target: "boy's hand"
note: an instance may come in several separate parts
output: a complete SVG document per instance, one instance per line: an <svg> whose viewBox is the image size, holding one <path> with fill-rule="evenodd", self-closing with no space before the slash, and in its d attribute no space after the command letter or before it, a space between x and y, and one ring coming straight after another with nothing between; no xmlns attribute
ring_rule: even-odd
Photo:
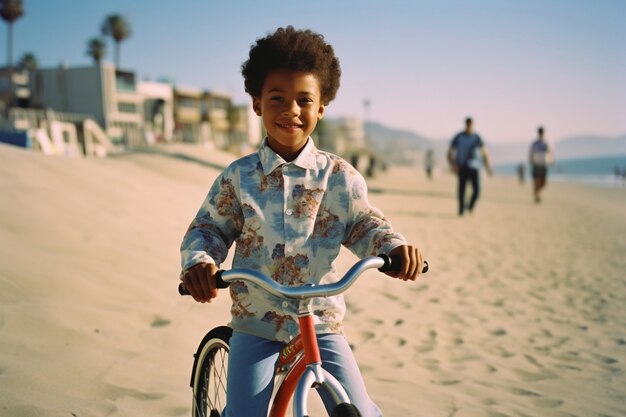
<svg viewBox="0 0 626 417"><path fill-rule="evenodd" d="M212 263L200 263L187 270L184 274L182 280L185 287L193 298L198 302L210 302L213 298L217 297L218 291L216 287L216 274L218 271L218 267Z"/></svg>
<svg viewBox="0 0 626 417"><path fill-rule="evenodd" d="M402 245L392 250L389 254L389 256L399 256L402 261L402 269L398 272L386 272L386 274L395 278L401 279L405 281L409 280L416 281L422 270L423 260L422 255L418 248L410 245Z"/></svg>

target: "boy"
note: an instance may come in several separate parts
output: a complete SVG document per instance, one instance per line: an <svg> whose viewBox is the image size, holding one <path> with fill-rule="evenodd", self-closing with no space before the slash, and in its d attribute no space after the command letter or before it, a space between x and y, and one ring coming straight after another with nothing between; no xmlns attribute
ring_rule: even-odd
<svg viewBox="0 0 626 417"><path fill-rule="evenodd" d="M382 253L401 256L403 266L400 272L387 274L405 280L416 280L422 266L421 253L393 231L389 222L367 202L366 182L355 169L339 157L316 149L310 136L339 87L340 67L331 45L327 44L322 36L309 30L296 30L290 26L257 40L242 68L246 91L251 95L254 112L261 117L268 134L258 152L235 161L217 178L183 240L181 249L184 284L197 302L210 302L216 295L215 274L232 244L237 242L232 267L259 270L282 284L297 285L337 280L334 262L342 243L360 257ZM298 333L297 315L298 303L279 299L251 285L237 282L230 286L233 336L230 345L226 417L266 417L272 388L274 365L281 347ZM316 330L325 367L340 381L363 416L379 416L381 412L368 396L356 362L342 331L345 303L341 295L313 300Z"/></svg>

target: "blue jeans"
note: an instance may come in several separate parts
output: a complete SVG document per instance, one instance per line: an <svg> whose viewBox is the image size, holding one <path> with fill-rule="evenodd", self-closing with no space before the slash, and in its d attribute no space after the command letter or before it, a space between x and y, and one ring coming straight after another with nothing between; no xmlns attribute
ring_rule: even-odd
<svg viewBox="0 0 626 417"><path fill-rule="evenodd" d="M227 389L227 404L224 417L267 417L270 399L273 388L274 369L280 351L285 344L238 332L234 332L230 342ZM318 335L318 342L322 356L323 368L330 372L342 384L353 404L357 406L363 417L378 417L383 415L380 410L367 394L364 382L353 354L344 335L334 334ZM333 406L322 399L327 408Z"/></svg>

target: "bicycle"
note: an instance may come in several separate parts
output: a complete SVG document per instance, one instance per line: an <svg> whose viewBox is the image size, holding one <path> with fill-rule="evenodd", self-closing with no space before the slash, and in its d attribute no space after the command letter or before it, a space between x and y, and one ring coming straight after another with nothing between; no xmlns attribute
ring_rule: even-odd
<svg viewBox="0 0 626 417"><path fill-rule="evenodd" d="M367 270L375 268L382 272L400 270L399 261L383 255L366 257L354 264L338 282L328 284L293 287L282 285L261 273L250 269L235 269L218 272L217 284L218 288L226 288L231 281L242 280L252 282L274 295L285 298L302 300L298 314L300 334L283 347L275 367L275 380L268 417L285 417L291 399L294 417L307 417L308 391L312 388L325 391L336 404L330 417L352 417L361 416L357 408L352 404L344 389L334 376L321 367L322 362L313 323L313 314L310 308L310 299L316 297L325 297L343 293ZM192 417L219 417L225 406L229 341L233 330L226 326L218 326L207 333L201 342L195 354L190 384L193 392ZM181 282L179 289L180 295L189 295ZM424 261L422 273L428 272L428 263Z"/></svg>

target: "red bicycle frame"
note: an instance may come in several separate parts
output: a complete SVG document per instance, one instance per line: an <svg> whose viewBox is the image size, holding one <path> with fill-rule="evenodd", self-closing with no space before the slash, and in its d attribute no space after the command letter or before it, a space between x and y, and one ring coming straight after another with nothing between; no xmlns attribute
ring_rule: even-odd
<svg viewBox="0 0 626 417"><path fill-rule="evenodd" d="M311 313L307 313L299 317L300 333L297 337L292 340L281 350L277 364L277 372L288 369L288 374L278 389L274 398L270 412L268 417L282 417L286 415L290 400L293 396L298 383L307 366L317 364L321 364L321 358L314 327L313 317Z"/></svg>

